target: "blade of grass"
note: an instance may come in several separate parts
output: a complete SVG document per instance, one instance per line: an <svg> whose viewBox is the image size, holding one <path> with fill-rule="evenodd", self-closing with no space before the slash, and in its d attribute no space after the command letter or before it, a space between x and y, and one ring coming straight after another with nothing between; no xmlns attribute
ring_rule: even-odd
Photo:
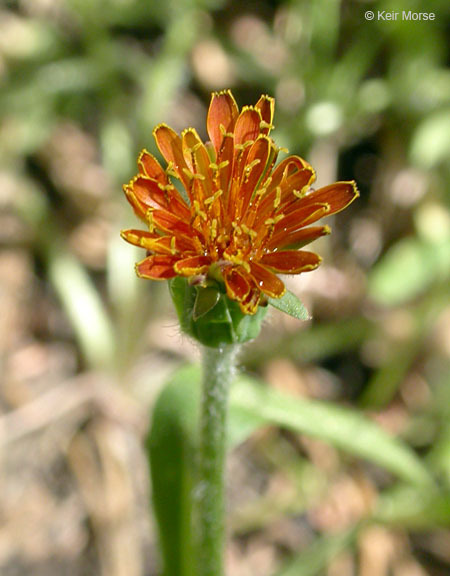
<svg viewBox="0 0 450 576"><path fill-rule="evenodd" d="M322 572L329 564L331 560L344 550L353 545L359 532L359 526L355 526L341 533L319 537L307 548L303 550L296 558L286 563L274 576L314 576Z"/></svg>
<svg viewBox="0 0 450 576"><path fill-rule="evenodd" d="M349 453L376 463L397 476L415 485L429 485L432 481L426 468L421 461L407 445L397 438L388 435L383 429L359 412L329 403L295 398L257 384L248 378L241 377L236 382L231 395L231 411L237 406L241 411L246 410L251 417L258 416L266 422L291 429L297 432L313 436L331 444Z"/></svg>
<svg viewBox="0 0 450 576"><path fill-rule="evenodd" d="M93 369L110 369L113 365L115 345L112 324L97 290L86 269L78 259L70 253L64 236L57 225L56 218L51 211L45 197L36 189L29 189L29 194L18 203L17 207L23 218L34 232L36 245L47 269L48 277L69 319L82 354L88 366Z"/></svg>

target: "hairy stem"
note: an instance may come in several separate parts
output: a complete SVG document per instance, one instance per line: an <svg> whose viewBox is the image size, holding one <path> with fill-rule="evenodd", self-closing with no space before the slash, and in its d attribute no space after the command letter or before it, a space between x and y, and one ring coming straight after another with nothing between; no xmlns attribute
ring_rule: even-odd
<svg viewBox="0 0 450 576"><path fill-rule="evenodd" d="M200 428L200 448L198 497L199 547L199 576L223 576L224 572L223 564L225 533L225 486L224 477L226 442L226 429L229 387L233 372L236 348L232 346L225 346L217 348L203 348L203 381Z"/></svg>

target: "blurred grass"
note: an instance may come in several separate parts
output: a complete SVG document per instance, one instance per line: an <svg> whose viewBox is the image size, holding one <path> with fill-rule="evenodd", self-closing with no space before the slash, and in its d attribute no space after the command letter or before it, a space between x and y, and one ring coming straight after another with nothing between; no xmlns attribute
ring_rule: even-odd
<svg viewBox="0 0 450 576"><path fill-rule="evenodd" d="M137 281L132 270L139 253L121 242L117 232L135 221L120 189L134 174L137 154L143 146L156 153L150 132L157 123L166 122L178 129L194 125L204 137L205 113L211 90L231 87L240 105L254 103L262 92L276 96L275 139L292 153L304 156L317 169L319 186L337 179L357 179L362 196L346 213L336 216L331 237L317 242L325 263L319 271L291 283L290 289L302 298L315 319L306 326L273 313L260 339L243 351L243 369L268 377L270 384L296 394L337 402L372 415L381 425L415 450L422 464L443 490L450 487L449 381L450 301L449 289L450 75L447 67L449 2L416 0L407 9L437 14L434 22L365 21L365 10L403 11L405 3L376 1L286 0L243 3L236 0L169 0L161 3L138 0L4 0L0 5L0 305L0 359L4 374L0 389L2 411L17 408L59 379L90 371L104 371L146 410L153 400L158 385L147 363L164 362L168 370L193 352L179 337L165 286ZM300 561L292 544L272 545L281 560L292 558L298 573L324 573L333 566L328 550L354 550L356 520L333 538L311 515L316 503L306 498L303 519L313 531L308 554ZM393 518L412 517L411 524L399 522L406 539L421 529L435 538L423 558L416 543L407 554L421 558L427 574L439 576L450 564L438 543L439 514L431 514L421 528L408 507L415 497L401 492L394 505L381 507L380 518L394 526ZM50 367L37 387L30 378L37 359L29 351L35 344L50 352L55 344L69 346L57 378ZM332 487L335 472L321 465L317 452L298 447L299 438L291 436L291 462L301 456ZM363 476L380 494L392 481L365 466ZM354 464L339 455L339 470L349 479L354 473ZM279 366L296 375L290 385ZM0 556L1 573L13 555ZM447 500L430 495L434 509ZM287 440L282 433L274 438L277 447ZM262 458L257 439L254 452ZM273 478L282 473L275 465Z"/></svg>

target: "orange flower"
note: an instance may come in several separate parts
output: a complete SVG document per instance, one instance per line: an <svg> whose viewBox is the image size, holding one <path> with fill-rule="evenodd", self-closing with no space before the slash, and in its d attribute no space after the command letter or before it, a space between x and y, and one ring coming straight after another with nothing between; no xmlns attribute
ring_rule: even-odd
<svg viewBox="0 0 450 576"><path fill-rule="evenodd" d="M148 250L148 256L135 266L138 277L160 280L182 275L199 282L208 278L224 283L228 297L238 302L243 314L255 314L263 295L279 299L285 292L284 283L276 274L296 274L316 269L322 260L316 253L298 249L319 237L330 233L329 227L321 225L309 226L321 218L343 210L359 195L355 182L338 182L315 191L309 189L316 177L313 168L299 156L289 156L275 166L279 150L270 137L274 108L274 99L263 95L254 106L244 107L240 112L230 90L212 94L206 125L210 141L204 144L193 127L186 129L180 136L164 124L157 126L153 133L158 147L168 165L165 171L154 157L144 149L138 159L139 173L123 189L135 212L148 225L148 230L125 230L121 233L124 240ZM171 181L178 178L187 194L182 195Z"/></svg>

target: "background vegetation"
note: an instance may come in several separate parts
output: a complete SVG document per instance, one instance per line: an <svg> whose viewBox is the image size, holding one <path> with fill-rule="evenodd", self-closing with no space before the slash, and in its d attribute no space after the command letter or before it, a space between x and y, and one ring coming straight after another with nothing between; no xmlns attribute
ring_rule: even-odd
<svg viewBox="0 0 450 576"><path fill-rule="evenodd" d="M0 574L146 576L157 575L159 554L153 519L147 507L151 495L143 440L149 427L148 414L160 389L174 369L196 359L196 349L179 334L165 284L137 281L132 266L140 254L120 240L118 231L136 223L120 189L135 173L135 158L143 146L156 153L150 131L163 120L178 130L193 125L205 137L205 115L211 91L231 87L240 105L254 103L262 92L276 97L275 141L314 164L320 186L338 179L357 179L362 197L333 221L333 236L316 242L325 262L318 271L289 282L315 318L304 324L273 311L259 340L246 348L240 363L244 372L268 383L259 395L235 396L231 433L234 446L229 461L229 545L227 555L229 575L443 576L450 570L450 309L449 294L450 232L448 207L450 132L448 53L448 3L443 0L380 1L226 0L1 0L0 5L0 445ZM434 22L366 21L364 11L406 9L437 14ZM398 440L399 453L372 431L370 419ZM183 459L168 451L163 463L177 467ZM297 405L284 403L286 393L296 397ZM184 383L193 375L182 371Z"/></svg>

